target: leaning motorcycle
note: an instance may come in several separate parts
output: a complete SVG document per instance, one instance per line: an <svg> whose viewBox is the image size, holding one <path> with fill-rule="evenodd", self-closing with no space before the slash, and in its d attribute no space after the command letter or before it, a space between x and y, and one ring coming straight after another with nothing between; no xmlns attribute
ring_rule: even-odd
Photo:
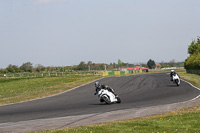
<svg viewBox="0 0 200 133"><path fill-rule="evenodd" d="M121 99L117 96L116 96L111 92L107 90L103 89L101 89L98 93L98 97L100 97L100 102L105 102L106 104L117 103L121 103Z"/></svg>
<svg viewBox="0 0 200 133"><path fill-rule="evenodd" d="M176 84L177 84L178 87L180 84L180 79L178 75L177 74L173 74L175 75L172 75L173 82Z"/></svg>

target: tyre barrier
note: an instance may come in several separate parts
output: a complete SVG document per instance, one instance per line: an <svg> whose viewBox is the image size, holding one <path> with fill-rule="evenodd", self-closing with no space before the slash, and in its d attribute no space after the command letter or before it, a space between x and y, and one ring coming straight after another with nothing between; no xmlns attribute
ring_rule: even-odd
<svg viewBox="0 0 200 133"><path fill-rule="evenodd" d="M105 76L120 76L134 74L139 73L143 73L143 71L141 70L129 70L127 71L115 71L103 72L102 75Z"/></svg>

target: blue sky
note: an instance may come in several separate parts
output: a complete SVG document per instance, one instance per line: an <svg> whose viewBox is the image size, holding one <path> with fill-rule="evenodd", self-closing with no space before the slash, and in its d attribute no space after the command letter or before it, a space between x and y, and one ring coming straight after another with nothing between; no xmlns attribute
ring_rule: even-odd
<svg viewBox="0 0 200 133"><path fill-rule="evenodd" d="M95 63L106 63L117 62L119 58L124 62L135 63L142 62L146 63L150 58L158 62L168 62L173 59L176 61L183 61L188 57L187 50L189 44L200 35L200 19L199 14L200 0L122 0L1 0L0 3L0 62L0 68L5 68L10 64L19 66L28 61L34 64L41 64L45 66L55 66L76 65L83 61L87 62L91 61Z"/></svg>

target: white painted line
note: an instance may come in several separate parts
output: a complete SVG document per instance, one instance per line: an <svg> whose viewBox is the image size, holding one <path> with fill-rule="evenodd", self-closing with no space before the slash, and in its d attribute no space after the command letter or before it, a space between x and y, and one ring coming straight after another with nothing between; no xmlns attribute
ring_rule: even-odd
<svg viewBox="0 0 200 133"><path fill-rule="evenodd" d="M195 88L200 91L200 88L199 88L195 86L189 82L182 79L181 80L187 83L193 87L194 88ZM193 101L199 98L200 96L199 94L198 96L188 101Z"/></svg>
<svg viewBox="0 0 200 133"><path fill-rule="evenodd" d="M189 84L193 87L199 90L200 90L200 88L199 88L195 86L189 82L182 79L181 80Z"/></svg>

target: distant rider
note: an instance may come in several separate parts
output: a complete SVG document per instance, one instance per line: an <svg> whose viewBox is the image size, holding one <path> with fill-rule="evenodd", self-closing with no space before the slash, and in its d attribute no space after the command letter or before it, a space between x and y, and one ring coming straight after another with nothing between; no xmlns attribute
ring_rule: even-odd
<svg viewBox="0 0 200 133"><path fill-rule="evenodd" d="M95 82L96 91L94 95L98 94L98 92L102 89L103 89L107 90L111 92L117 97L117 93L116 95L114 91L111 87L105 85L101 85L100 82L96 81L98 82Z"/></svg>
<svg viewBox="0 0 200 133"><path fill-rule="evenodd" d="M173 70L171 70L170 77L171 77L171 81L173 81L173 75L177 74L179 78L180 78L178 74Z"/></svg>

